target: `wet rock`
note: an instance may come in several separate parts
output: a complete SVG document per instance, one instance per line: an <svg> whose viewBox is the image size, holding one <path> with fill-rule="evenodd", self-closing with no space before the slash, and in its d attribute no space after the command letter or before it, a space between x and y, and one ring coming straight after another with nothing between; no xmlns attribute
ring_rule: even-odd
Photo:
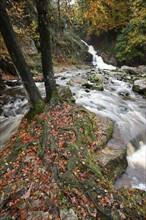
<svg viewBox="0 0 146 220"><path fill-rule="evenodd" d="M146 66L144 65L142 65L137 68L139 69L141 73L146 73Z"/></svg>
<svg viewBox="0 0 146 220"><path fill-rule="evenodd" d="M103 83L104 79L104 77L100 74L96 74L98 73L91 75L90 77L90 81L94 83L95 81L95 83L98 82Z"/></svg>
<svg viewBox="0 0 146 220"><path fill-rule="evenodd" d="M119 95L124 96L129 96L130 94L130 92L128 90L124 89L120 89L118 92Z"/></svg>
<svg viewBox="0 0 146 220"><path fill-rule="evenodd" d="M88 53L90 52L85 51L83 56L83 60L88 63L91 63L93 58L92 54Z"/></svg>
<svg viewBox="0 0 146 220"><path fill-rule="evenodd" d="M67 84L71 86L78 85L76 86L81 86L86 83L87 83L87 79L83 78L83 76L76 76L78 77L74 77L70 79L67 83Z"/></svg>
<svg viewBox="0 0 146 220"><path fill-rule="evenodd" d="M138 68L134 67L130 67L125 65L121 67L121 70L125 72L131 74L135 74L136 76L139 72Z"/></svg>
<svg viewBox="0 0 146 220"><path fill-rule="evenodd" d="M92 86L92 90L103 91L104 89L103 84L102 83L98 85L94 85Z"/></svg>
<svg viewBox="0 0 146 220"><path fill-rule="evenodd" d="M108 54L104 52L103 53L102 51L101 56L103 59L105 63L110 64L116 66L117 66L117 62L115 58L109 54Z"/></svg>
<svg viewBox="0 0 146 220"><path fill-rule="evenodd" d="M60 97L66 100L72 98L73 98L72 92L71 91L69 87L70 86L60 86L58 89L58 93Z"/></svg>
<svg viewBox="0 0 146 220"><path fill-rule="evenodd" d="M98 157L97 159L99 163L103 165L106 170L107 168L107 172L106 175L109 179L113 181L113 182L121 176L127 167L128 166L126 158L126 149L115 149L115 148L111 146L107 146L105 147L99 151L98 152Z"/></svg>
<svg viewBox="0 0 146 220"><path fill-rule="evenodd" d="M4 83L8 86L13 87L17 86L22 85L22 82L20 81L15 80L11 80L11 81L8 80Z"/></svg>
<svg viewBox="0 0 146 220"><path fill-rule="evenodd" d="M134 81L133 88L132 86L133 91L138 92L138 93L146 95L146 77L145 79L137 80Z"/></svg>
<svg viewBox="0 0 146 220"><path fill-rule="evenodd" d="M69 211L65 210L61 210L60 213L61 220L78 220L78 218L75 213L73 209L69 209Z"/></svg>
<svg viewBox="0 0 146 220"><path fill-rule="evenodd" d="M88 82L88 83L83 84L83 87L86 87L88 89L92 89L93 84Z"/></svg>

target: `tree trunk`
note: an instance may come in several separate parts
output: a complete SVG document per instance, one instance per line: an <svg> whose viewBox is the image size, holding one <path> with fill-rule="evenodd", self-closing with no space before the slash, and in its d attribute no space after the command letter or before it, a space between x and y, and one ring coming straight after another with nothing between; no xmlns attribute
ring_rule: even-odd
<svg viewBox="0 0 146 220"><path fill-rule="evenodd" d="M36 86L31 73L27 64L24 58L20 48L17 41L16 35L10 22L8 15L6 11L5 1L4 0L0 0L0 30L5 43L8 50L11 58L15 66L19 73L25 88L28 94L28 95L32 109L36 107L38 103L42 102L42 99L37 87Z"/></svg>
<svg viewBox="0 0 146 220"><path fill-rule="evenodd" d="M61 17L60 6L60 0L58 0L57 5L58 3L58 26L60 30L61 21Z"/></svg>
<svg viewBox="0 0 146 220"><path fill-rule="evenodd" d="M49 7L50 1L46 0L36 0L36 2L38 13L38 23L40 38L40 44L42 60L42 66L44 79L46 92L46 102L49 102L51 98L53 98L54 95L55 97L57 93L56 82L54 77L53 68L52 58L51 43L50 33L49 24Z"/></svg>

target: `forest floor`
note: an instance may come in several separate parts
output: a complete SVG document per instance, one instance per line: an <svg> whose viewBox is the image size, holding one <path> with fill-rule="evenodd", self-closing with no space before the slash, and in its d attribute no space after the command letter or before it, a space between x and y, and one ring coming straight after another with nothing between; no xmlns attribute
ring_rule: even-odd
<svg viewBox="0 0 146 220"><path fill-rule="evenodd" d="M112 136L113 123L108 119L97 117L83 108L71 103L65 101L53 107L46 106L44 113L37 115L31 122L24 117L17 132L9 141L5 148L0 150L0 219L43 220L74 220L79 219L83 220L92 219L96 219L100 220L105 219L146 219L145 207L146 203L145 199L146 195L142 190L130 189L115 190L112 182L108 178L108 174L112 171L97 163L98 151L108 140Z"/></svg>

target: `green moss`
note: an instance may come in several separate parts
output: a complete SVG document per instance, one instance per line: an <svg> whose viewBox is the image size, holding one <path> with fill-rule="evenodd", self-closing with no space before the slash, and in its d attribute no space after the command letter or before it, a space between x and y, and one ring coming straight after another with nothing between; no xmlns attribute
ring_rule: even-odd
<svg viewBox="0 0 146 220"><path fill-rule="evenodd" d="M30 109L26 116L28 120L32 120L36 115L42 113L43 112L45 108L45 104L44 101L39 101L36 105L35 107L31 108Z"/></svg>

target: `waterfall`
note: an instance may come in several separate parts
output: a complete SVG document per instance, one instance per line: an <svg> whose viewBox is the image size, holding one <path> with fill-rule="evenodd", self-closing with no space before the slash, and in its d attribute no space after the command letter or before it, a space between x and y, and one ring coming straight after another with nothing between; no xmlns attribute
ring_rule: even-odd
<svg viewBox="0 0 146 220"><path fill-rule="evenodd" d="M88 45L85 41L81 40L88 48L88 51L91 55L92 53L93 59L92 64L97 68L102 69L115 70L116 68L116 67L105 63L102 58L102 57L97 55L97 53L94 49L92 45Z"/></svg>

